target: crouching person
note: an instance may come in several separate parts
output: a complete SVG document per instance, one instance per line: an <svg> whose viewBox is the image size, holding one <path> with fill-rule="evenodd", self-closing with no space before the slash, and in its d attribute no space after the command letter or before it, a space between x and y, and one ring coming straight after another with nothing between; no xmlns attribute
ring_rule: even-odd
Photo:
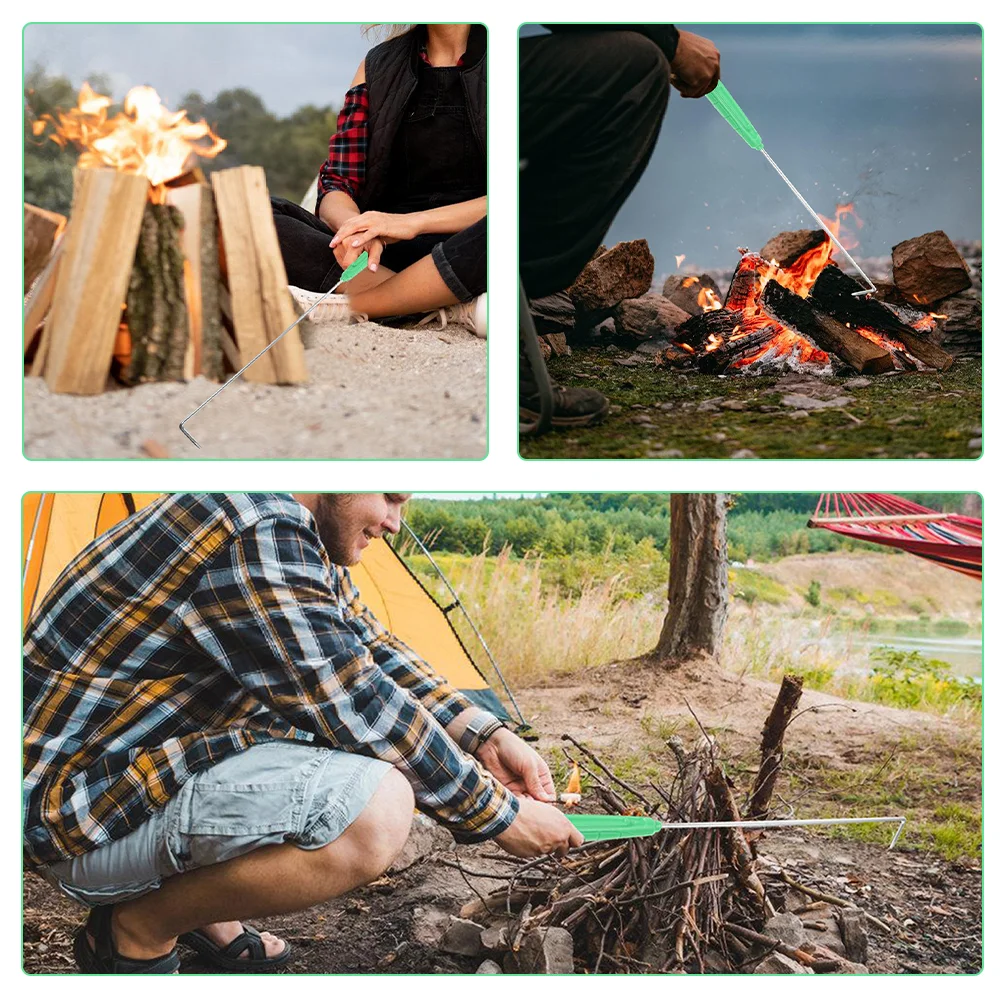
<svg viewBox="0 0 1002 1002"><path fill-rule="evenodd" d="M358 562L370 539L397 531L404 495L185 495L167 496L94 540L66 569L26 626L24 654L24 811L26 864L91 911L73 944L79 969L92 973L175 973L179 940L225 971L261 971L283 966L291 950L281 939L241 923L250 916L300 911L370 882L387 869L407 839L415 805L465 842L493 840L514 855L531 856L580 844L580 835L554 806L553 780L541 758L492 716L477 708L382 627L361 603L346 567Z"/></svg>

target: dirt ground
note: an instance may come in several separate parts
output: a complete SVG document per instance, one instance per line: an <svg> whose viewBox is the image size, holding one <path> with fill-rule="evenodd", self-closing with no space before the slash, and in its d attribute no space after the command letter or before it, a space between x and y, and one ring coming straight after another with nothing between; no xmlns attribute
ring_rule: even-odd
<svg viewBox="0 0 1002 1002"><path fill-rule="evenodd" d="M128 389L116 386L96 398L51 394L42 379L26 378L24 401L24 453L27 458L380 458L482 458L486 453L486 342L458 326L404 330L368 323L349 325L304 322L302 332L310 381L304 386L273 386L235 382L186 426L203 448L197 449L178 431L178 423L218 387L200 376L188 383L156 383Z"/></svg>
<svg viewBox="0 0 1002 1002"><path fill-rule="evenodd" d="M759 840L760 852L812 887L854 901L892 927L891 934L870 927L870 972L975 973L982 967L980 863L971 859L950 861L902 842L896 850L812 828L768 833ZM286 938L296 949L289 971L303 973L471 973L479 960L450 955L436 948L443 928L465 903L498 884L485 878L468 878L446 864L460 860L474 870L497 872L488 855L495 847L456 847L447 833L418 818L403 856L388 875L342 899L295 915L260 919L258 925ZM757 747L761 726L775 696L776 685L696 665L667 676L637 661L580 673L569 685L525 690L519 700L538 735L537 747L553 766L562 761L560 735L567 731L619 768L627 766L627 751L646 758L665 735L651 728L650 719L692 721L693 713L718 742L736 785L749 781L746 759ZM932 746L953 737L954 724L931 715L838 700L828 695L805 691L801 711L787 733L787 767L807 774L812 758L833 769L852 770L908 738ZM30 973L73 970L71 938L84 913L30 873L24 883L24 969ZM797 805L797 810L825 809L822 790ZM185 950L181 972L194 973L206 970ZM791 796L789 780L781 781L774 804ZM673 730L689 742L693 729L680 726ZM597 809L587 796L580 809ZM968 795L980 801L980 785ZM843 814L866 813L860 806ZM828 817L839 806L827 804Z"/></svg>

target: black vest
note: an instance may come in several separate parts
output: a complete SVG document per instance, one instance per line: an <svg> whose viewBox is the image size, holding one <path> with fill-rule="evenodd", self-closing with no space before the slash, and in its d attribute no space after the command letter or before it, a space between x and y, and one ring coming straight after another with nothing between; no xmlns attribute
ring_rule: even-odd
<svg viewBox="0 0 1002 1002"><path fill-rule="evenodd" d="M377 45L367 53L365 64L365 76L369 99L369 132L366 159L366 175L357 199L360 210L364 211L375 204L386 189L394 140L418 81L415 67L423 37L422 30L417 29ZM476 53L473 62L461 68L461 80L469 118L477 142L486 163L487 109L487 76L486 29L481 25L472 25L466 54Z"/></svg>

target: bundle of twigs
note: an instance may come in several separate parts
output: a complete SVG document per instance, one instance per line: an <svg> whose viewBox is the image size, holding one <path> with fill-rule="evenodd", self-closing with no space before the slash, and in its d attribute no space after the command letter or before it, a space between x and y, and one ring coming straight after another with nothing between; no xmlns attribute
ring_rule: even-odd
<svg viewBox="0 0 1002 1002"><path fill-rule="evenodd" d="M481 916L496 923L498 914L505 919L500 945L516 952L530 930L559 926L573 935L575 956L590 972L667 971L704 972L707 953L712 949L715 969L740 969L764 946L786 952L781 945L747 927L760 925L774 910L756 868L754 853L740 828L723 829L668 829L654 836L586 844L562 859L547 857L527 863L500 856L490 857L508 863L507 886L481 900ZM720 763L717 745L705 732L699 745L687 751L676 736L666 742L674 759L671 785L651 782L644 791L618 777L592 750L565 733L565 752L591 780L590 791L610 814L641 814L669 822L742 820L731 786ZM782 757L782 732L800 693L800 679L787 681L763 733L763 757L752 795L755 817L764 815Z"/></svg>

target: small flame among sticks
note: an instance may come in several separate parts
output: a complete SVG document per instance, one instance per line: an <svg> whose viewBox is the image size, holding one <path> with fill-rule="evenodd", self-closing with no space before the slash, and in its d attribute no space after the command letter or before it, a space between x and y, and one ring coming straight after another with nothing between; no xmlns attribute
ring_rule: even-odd
<svg viewBox="0 0 1002 1002"><path fill-rule="evenodd" d="M579 804L582 798L582 791L580 770L577 761L572 761L572 768L565 791L561 793L559 798L562 803L568 806L573 806Z"/></svg>

